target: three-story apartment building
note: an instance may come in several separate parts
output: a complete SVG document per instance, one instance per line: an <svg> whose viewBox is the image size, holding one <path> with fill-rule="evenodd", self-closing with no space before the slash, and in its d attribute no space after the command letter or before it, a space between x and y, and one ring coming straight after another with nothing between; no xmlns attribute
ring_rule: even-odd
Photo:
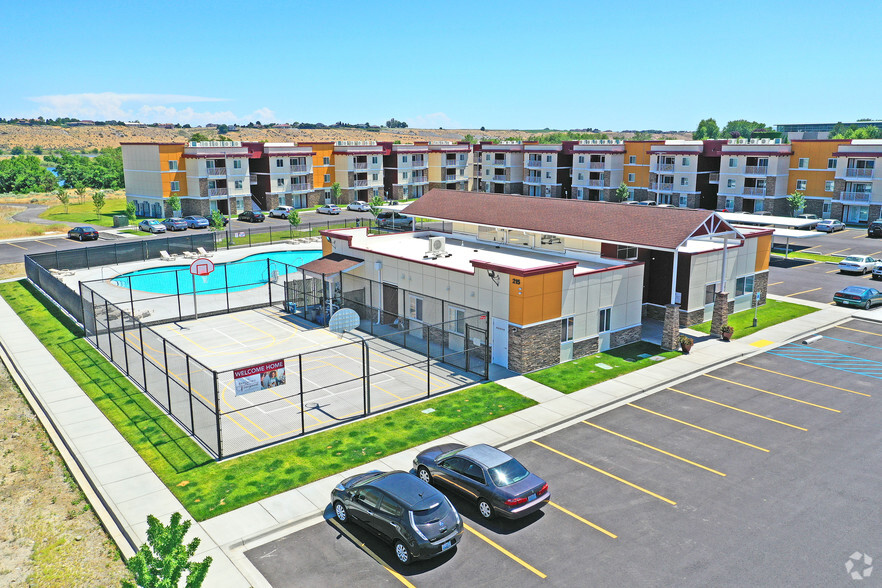
<svg viewBox="0 0 882 588"><path fill-rule="evenodd" d="M313 171L313 157L315 153L309 147L299 146L293 143L244 143L249 148L251 169L250 180L253 202L261 210L270 210L280 205L285 205L304 208L318 202L314 194Z"/></svg>
<svg viewBox="0 0 882 588"><path fill-rule="evenodd" d="M834 182L834 193L838 198L838 202L833 202L833 215L847 223L864 223L882 217L882 140L851 140L850 143L842 144L833 155L837 160ZM841 216L836 215L841 209Z"/></svg>
<svg viewBox="0 0 882 588"><path fill-rule="evenodd" d="M480 169L481 175L478 191L508 194L522 194L524 169L524 145L519 142L501 142L497 144L482 142L480 148L481 158Z"/></svg>
<svg viewBox="0 0 882 588"><path fill-rule="evenodd" d="M792 150L790 145L767 139L752 141L744 139L728 140L722 147L719 172L718 207L731 211L750 212L768 211L775 215L790 214L786 198L788 193L788 169L791 160Z"/></svg>
<svg viewBox="0 0 882 588"><path fill-rule="evenodd" d="M429 184L429 148L425 145L394 144L390 142L382 142L378 144L383 148L383 167L384 189L389 198L397 200L417 198L427 191Z"/></svg>
<svg viewBox="0 0 882 588"><path fill-rule="evenodd" d="M527 195L558 198L570 196L571 184L570 174L572 167L572 155L569 144L532 144L528 143L523 146L524 152L523 189L522 194Z"/></svg>
<svg viewBox="0 0 882 588"><path fill-rule="evenodd" d="M616 190L623 181L625 154L625 145L619 140L583 140L571 145L571 158L572 198L580 200L603 201L614 201Z"/></svg>
<svg viewBox="0 0 882 588"><path fill-rule="evenodd" d="M455 143L438 141L428 143L429 154L428 159L429 189L435 188L459 190L474 190L473 178L479 177L474 172L474 162L472 146L466 142Z"/></svg>
<svg viewBox="0 0 882 588"><path fill-rule="evenodd" d="M356 201L370 202L374 196L384 196L383 161L383 148L373 141L337 141L334 146L335 177L341 188L341 201L334 204L346 204Z"/></svg>

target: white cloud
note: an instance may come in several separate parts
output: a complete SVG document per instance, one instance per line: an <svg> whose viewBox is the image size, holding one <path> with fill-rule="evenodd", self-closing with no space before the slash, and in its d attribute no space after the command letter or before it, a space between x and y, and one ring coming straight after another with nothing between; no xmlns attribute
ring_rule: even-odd
<svg viewBox="0 0 882 588"><path fill-rule="evenodd" d="M120 120L127 121L138 120L144 123L174 123L200 125L212 122L217 123L241 123L258 120L262 122L275 122L275 113L268 108L264 107L244 116L237 115L230 110L214 111L198 111L188 104L192 103L223 102L228 100L223 98L169 94L125 94L110 92L54 95L33 97L28 99L40 105L38 111L33 116L41 115L47 118L68 117L90 120Z"/></svg>
<svg viewBox="0 0 882 588"><path fill-rule="evenodd" d="M415 116L406 120L409 127L420 129L436 129L440 127L447 129L456 129L461 127L459 123L451 119L443 112L438 112L429 114Z"/></svg>

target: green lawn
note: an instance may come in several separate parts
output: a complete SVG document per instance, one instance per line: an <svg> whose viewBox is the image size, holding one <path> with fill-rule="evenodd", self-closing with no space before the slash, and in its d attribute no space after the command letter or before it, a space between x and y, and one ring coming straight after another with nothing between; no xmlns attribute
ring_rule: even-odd
<svg viewBox="0 0 882 588"><path fill-rule="evenodd" d="M531 406L535 402L497 384L490 383L440 396L431 400L219 463L214 461L81 336L75 325L26 281L0 283L0 293L27 325L196 519L200 521L342 471ZM421 412L430 407L436 410L428 414Z"/></svg>
<svg viewBox="0 0 882 588"><path fill-rule="evenodd" d="M734 328L733 339L735 339L752 334L764 328L818 311L813 307L768 299L765 305L759 307L757 313L757 327L753 328L754 309L750 309L729 315L728 324ZM700 324L688 328L705 333L710 333L711 321Z"/></svg>
<svg viewBox="0 0 882 588"><path fill-rule="evenodd" d="M51 207L40 215L41 218L57 221L62 221L74 223L85 223L109 227L113 226L113 215L124 215L127 202L125 198L108 198L102 210L100 215L96 215L92 202L88 198L85 204L70 203L68 213L64 213L64 206L60 205Z"/></svg>
<svg viewBox="0 0 882 588"><path fill-rule="evenodd" d="M824 262L832 262L837 263L844 258L841 256L835 256L815 254L809 252L791 251L787 257L791 259L803 259ZM777 248L772 251L772 256L784 257L784 249Z"/></svg>
<svg viewBox="0 0 882 588"><path fill-rule="evenodd" d="M645 342L638 342L605 352L595 354L525 375L526 377L564 393L570 393L645 367L657 363L648 357L640 358L639 355L658 356L669 358L680 355L679 351L663 351L659 346ZM598 365L603 364L612 368L608 370Z"/></svg>
<svg viewBox="0 0 882 588"><path fill-rule="evenodd" d="M149 236L153 234L151 233L135 229L130 229L128 230L121 230L120 232L134 235L139 236Z"/></svg>

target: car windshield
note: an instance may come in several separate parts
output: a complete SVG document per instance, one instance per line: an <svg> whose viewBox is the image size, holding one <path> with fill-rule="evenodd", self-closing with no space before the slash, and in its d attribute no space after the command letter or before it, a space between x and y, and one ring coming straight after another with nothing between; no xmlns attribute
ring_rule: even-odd
<svg viewBox="0 0 882 588"><path fill-rule="evenodd" d="M446 513L446 509L443 508L444 504L443 502L439 502L426 509L413 511L413 519L415 524L420 525L431 524L441 520Z"/></svg>
<svg viewBox="0 0 882 588"><path fill-rule="evenodd" d="M849 286L842 290L842 293L862 295L865 291L865 288L861 287L853 286Z"/></svg>
<svg viewBox="0 0 882 588"><path fill-rule="evenodd" d="M491 478L496 485L501 487L510 485L523 479L529 475L528 470L514 458L504 463L489 470Z"/></svg>

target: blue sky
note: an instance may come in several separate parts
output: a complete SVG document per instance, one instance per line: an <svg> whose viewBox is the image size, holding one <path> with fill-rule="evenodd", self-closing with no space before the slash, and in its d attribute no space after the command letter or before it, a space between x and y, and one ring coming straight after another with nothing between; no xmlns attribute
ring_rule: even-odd
<svg viewBox="0 0 882 588"><path fill-rule="evenodd" d="M722 125L729 119L745 118L769 124L882 118L882 79L874 72L881 49L882 2L855 0L840 4L783 1L615 2L576 1L432 2L260 2L215 0L211 2L5 2L2 14L0 116L61 116L201 124L208 122L384 122L392 116L420 128L571 128L693 130L700 119L712 116Z"/></svg>

